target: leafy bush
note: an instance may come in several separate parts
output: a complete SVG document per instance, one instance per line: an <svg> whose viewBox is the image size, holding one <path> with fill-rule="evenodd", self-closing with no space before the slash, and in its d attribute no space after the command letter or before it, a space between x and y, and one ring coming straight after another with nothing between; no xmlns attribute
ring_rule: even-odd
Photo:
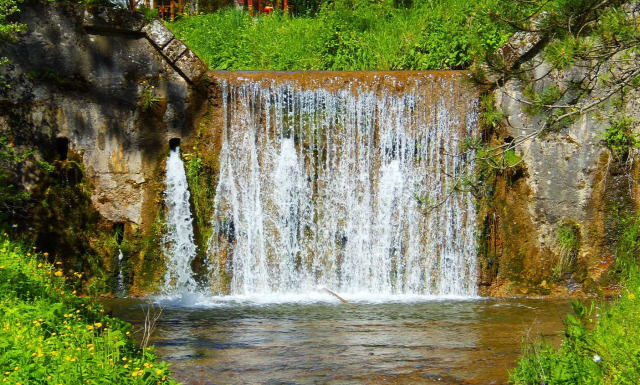
<svg viewBox="0 0 640 385"><path fill-rule="evenodd" d="M572 221L566 221L557 228L556 237L559 248L559 262L553 270L553 277L558 280L563 274L571 272L579 251L581 242L580 229L579 225Z"/></svg>
<svg viewBox="0 0 640 385"><path fill-rule="evenodd" d="M622 297L610 306L588 307L578 301L573 302L574 315L568 315L565 321L565 337L560 347L555 349L544 341L524 345L523 354L516 369L510 374L510 380L516 384L634 384L640 376L640 304L638 300L638 282L637 278L632 285L628 285Z"/></svg>
<svg viewBox="0 0 640 385"><path fill-rule="evenodd" d="M612 123L611 126L606 129L602 135L605 144L611 151L616 158L623 158L627 156L630 149L638 147L640 143L640 139L637 134L633 132L632 125L635 121L625 117Z"/></svg>
<svg viewBox="0 0 640 385"><path fill-rule="evenodd" d="M617 258L618 267L623 269L622 281L624 286L619 297L609 305L605 304L587 306L578 301L573 302L574 315L568 315L565 321L564 340L557 350L543 340L525 344L518 365L510 375L510 380L516 384L634 384L640 379L640 273L638 267L638 254L640 243L640 218L631 218L626 223L626 228L618 243Z"/></svg>
<svg viewBox="0 0 640 385"><path fill-rule="evenodd" d="M29 202L30 194L20 187L20 182L16 173L27 159L31 158L32 152L29 151L17 150L8 134L3 131L0 134L0 224L7 221L14 216L24 216L29 206Z"/></svg>
<svg viewBox="0 0 640 385"><path fill-rule="evenodd" d="M100 307L76 296L72 283L81 274L61 270L58 266L41 262L42 257L28 253L21 247L5 238L0 244L0 382L18 384L175 384L170 378L167 364L157 362L152 348L140 349L131 337L132 329L128 323L104 315Z"/></svg>
<svg viewBox="0 0 640 385"><path fill-rule="evenodd" d="M160 17L160 14L157 8L148 8L144 5L142 5L139 9L138 11L143 14L144 17L147 22L150 22Z"/></svg>
<svg viewBox="0 0 640 385"><path fill-rule="evenodd" d="M19 0L0 0L0 41L15 38L15 34L19 32L24 31L25 27L24 25L14 22L7 21L7 17L12 14L19 11L18 6Z"/></svg>

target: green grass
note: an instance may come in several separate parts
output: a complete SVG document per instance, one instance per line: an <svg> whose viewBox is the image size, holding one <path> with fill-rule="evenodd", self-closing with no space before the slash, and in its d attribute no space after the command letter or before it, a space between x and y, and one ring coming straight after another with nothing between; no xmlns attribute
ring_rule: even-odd
<svg viewBox="0 0 640 385"><path fill-rule="evenodd" d="M609 304L604 304L587 306L577 300L573 305L574 313L565 320L564 340L557 349L542 341L524 344L523 354L509 378L516 384L637 384L640 380L640 270L638 260L640 249L640 217L625 221L626 228L619 240L616 265L612 273L621 275L623 288L619 297Z"/></svg>
<svg viewBox="0 0 640 385"><path fill-rule="evenodd" d="M469 66L476 55L492 52L502 44L511 33L505 24L493 21L487 10L500 8L501 0L464 1L460 0L420 0L408 8L395 8L392 2L357 0L326 3L315 16L286 16L280 13L252 17L245 11L228 8L212 14L187 17L167 26L214 70L376 70L409 69L418 70L441 69L460 69Z"/></svg>
<svg viewBox="0 0 640 385"><path fill-rule="evenodd" d="M158 362L151 347L144 349L140 348L131 337L132 329L128 323L104 315L100 307L77 296L71 283L81 274L68 271L64 272L54 265L44 263L41 255L33 255L18 244L11 242L4 236L0 243L0 383L19 384L176 384L170 377L167 364Z"/></svg>

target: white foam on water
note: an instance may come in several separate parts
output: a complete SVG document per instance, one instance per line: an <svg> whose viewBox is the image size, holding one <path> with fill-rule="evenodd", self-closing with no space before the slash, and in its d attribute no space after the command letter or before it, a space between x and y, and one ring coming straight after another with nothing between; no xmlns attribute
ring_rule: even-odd
<svg viewBox="0 0 640 385"><path fill-rule="evenodd" d="M120 247L118 247L118 258L117 256L118 261L117 263L118 268L117 283L116 290L115 292L117 296L123 296L127 293L126 292L124 285L123 266L124 261L124 257L122 251Z"/></svg>
<svg viewBox="0 0 640 385"><path fill-rule="evenodd" d="M212 295L202 292L185 293L170 295L161 295L154 297L155 302L161 305L171 307L195 307L208 308L250 306L290 305L307 305L326 304L343 305L343 302L331 294L319 289L319 290L301 293L250 295ZM446 295L442 296L407 294L375 294L363 292L346 295L338 294L350 304L356 305L398 303L409 304L432 302L444 302L478 300L482 298L475 296Z"/></svg>

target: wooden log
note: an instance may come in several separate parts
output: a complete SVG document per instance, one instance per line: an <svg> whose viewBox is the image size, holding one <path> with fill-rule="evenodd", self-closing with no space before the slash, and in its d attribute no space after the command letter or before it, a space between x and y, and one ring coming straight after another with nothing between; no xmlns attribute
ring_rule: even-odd
<svg viewBox="0 0 640 385"><path fill-rule="evenodd" d="M323 290L330 294L334 296L341 301L346 304L352 305L350 302L339 295L331 290L325 287L323 287Z"/></svg>

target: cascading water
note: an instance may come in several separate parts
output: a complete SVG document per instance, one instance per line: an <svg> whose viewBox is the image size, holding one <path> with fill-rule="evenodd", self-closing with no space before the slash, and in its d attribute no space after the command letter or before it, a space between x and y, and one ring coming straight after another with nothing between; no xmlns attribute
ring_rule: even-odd
<svg viewBox="0 0 640 385"><path fill-rule="evenodd" d="M123 296L127 293L126 292L124 285L124 281L123 268L124 257L122 251L120 247L118 247L118 260L117 264L118 268L117 283L115 294L118 296Z"/></svg>
<svg viewBox="0 0 640 385"><path fill-rule="evenodd" d="M460 85L459 74L368 75L367 79L325 74L315 81L250 76L237 78L221 76L220 83L224 113L219 177L214 204L213 233L208 250L212 265L212 289L219 294L240 294L298 293L315 290L319 285L344 293L445 295L474 296L476 292L475 210L471 193L457 190L459 180L474 169L473 153L464 151L462 143L466 136L475 135L477 99Z"/></svg>
<svg viewBox="0 0 640 385"><path fill-rule="evenodd" d="M190 195L184 165L180 155L179 146L171 149L170 154L167 160L165 182L166 230L163 240L163 248L167 263L167 269L164 279L164 294L181 295L196 292L196 283L190 263L196 258L197 247L194 241L193 219L190 209Z"/></svg>

